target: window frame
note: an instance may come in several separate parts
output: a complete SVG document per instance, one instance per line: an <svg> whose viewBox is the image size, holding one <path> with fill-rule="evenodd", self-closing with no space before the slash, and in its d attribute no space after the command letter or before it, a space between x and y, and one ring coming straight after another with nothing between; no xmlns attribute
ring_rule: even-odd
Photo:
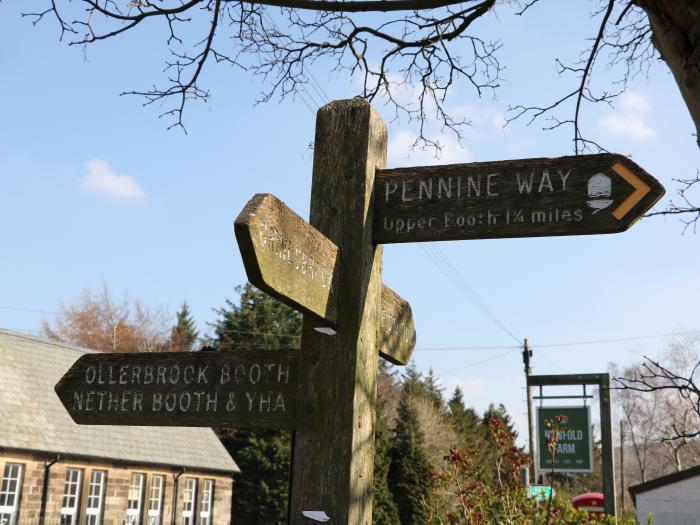
<svg viewBox="0 0 700 525"><path fill-rule="evenodd" d="M147 525L162 525L164 495L165 491L165 476L160 474L155 474L151 476L151 482L149 487L148 500L148 509L146 515ZM158 497L154 499L154 491L155 487L154 483L157 479L160 481L158 489ZM157 508L154 508L153 502L157 502Z"/></svg>
<svg viewBox="0 0 700 525"><path fill-rule="evenodd" d="M91 470L90 480L89 478L85 515L86 513L86 525L101 525L102 521L104 505L104 499L106 486L107 470ZM97 474L100 477L99 484L95 484L95 478ZM93 487L97 486L99 491L97 494L93 494ZM97 506L90 506L96 497L97 501Z"/></svg>
<svg viewBox="0 0 700 525"><path fill-rule="evenodd" d="M83 469L76 467L67 467L64 485L62 501L60 512L60 521L63 525L65 516L69 516L69 525L78 525L80 514L80 500L83 477ZM66 506L66 500L70 498L74 499L73 506ZM77 479L72 479L73 474L77 475ZM74 488L74 493L68 492Z"/></svg>
<svg viewBox="0 0 700 525"><path fill-rule="evenodd" d="M200 492L199 513L199 525L211 525L213 512L213 499L215 483L215 480L211 479L204 479L202 482L202 487Z"/></svg>
<svg viewBox="0 0 700 525"><path fill-rule="evenodd" d="M0 483L0 499L4 495L6 499L5 504L11 495L13 504L0 506L0 515L10 514L9 521L2 525L16 525L19 512L19 506L21 497L24 471L24 464L20 463L13 463L9 462L4 464L2 476ZM15 481L15 490L10 491L10 484ZM16 467L16 476L12 476L12 470Z"/></svg>
<svg viewBox="0 0 700 525"><path fill-rule="evenodd" d="M140 525L142 520L143 512L143 503L145 479L145 474L141 472L132 472L130 478L127 494L127 504L125 525L135 524ZM138 496L135 500L131 498L132 488L138 487ZM130 508L131 501L137 501L137 508ZM133 484L135 479L139 479L138 485Z"/></svg>
<svg viewBox="0 0 700 525"><path fill-rule="evenodd" d="M185 486L183 492L183 508L181 516L182 518L182 525L195 525L196 516L197 492L197 478L189 477L185 479ZM189 504L189 511L188 508L188 493L191 497ZM190 481L192 486L190 489Z"/></svg>

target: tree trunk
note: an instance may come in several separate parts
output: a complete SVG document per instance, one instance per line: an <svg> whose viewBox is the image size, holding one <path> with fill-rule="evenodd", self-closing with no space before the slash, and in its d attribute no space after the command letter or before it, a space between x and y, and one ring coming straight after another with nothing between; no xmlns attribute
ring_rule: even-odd
<svg viewBox="0 0 700 525"><path fill-rule="evenodd" d="M696 128L696 139L700 148L700 3L696 0L637 0L637 4L647 13L653 34L652 41L655 47L672 72L680 90Z"/></svg>

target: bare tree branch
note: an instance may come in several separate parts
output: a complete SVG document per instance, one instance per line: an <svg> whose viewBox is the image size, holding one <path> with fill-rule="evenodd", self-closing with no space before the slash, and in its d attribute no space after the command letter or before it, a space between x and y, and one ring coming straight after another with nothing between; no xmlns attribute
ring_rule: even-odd
<svg viewBox="0 0 700 525"><path fill-rule="evenodd" d="M700 169L693 179L672 179L682 186L677 190L677 194L681 202L677 203L673 201L669 202L666 209L661 211L655 211L647 214L643 217L648 217L666 215L682 215L685 217L690 216L690 218L684 218L680 220L684 224L683 233L690 228L696 233L698 224L700 221L700 207L691 200L691 191L695 185L700 189Z"/></svg>
<svg viewBox="0 0 700 525"><path fill-rule="evenodd" d="M567 125L572 126L574 151L579 154L592 149L599 151L608 151L596 142L582 135L580 123L582 104L586 102L596 103L601 102L610 103L621 91L610 93L605 91L598 95L593 94L589 87L592 70L600 50L605 44L605 36L609 21L616 4L616 0L608 0L607 4L602 17L597 34L594 38L591 47L587 52L587 56L581 67L568 66L556 58L556 63L559 74L572 73L578 76L578 84L575 89L548 105L542 106L530 106L518 105L507 108L513 115L506 119L506 125L521 118L528 118L527 126L541 117L548 115L549 125L543 127L544 130L552 130ZM568 100L574 100L573 118L561 119L551 113L565 104ZM535 2L529 2L521 12L523 12Z"/></svg>
<svg viewBox="0 0 700 525"><path fill-rule="evenodd" d="M257 102L300 96L307 84L314 81L312 71L322 61L328 70L360 81L357 95L388 105L395 118L404 117L419 124L419 135L414 146L440 146L429 137L430 120L459 137L468 121L453 115L448 97L454 86L467 83L477 95L494 94L500 83L502 69L497 56L501 46L499 40L487 40L471 31L475 22L492 11L497 0L77 0L65 3L46 0L47 8L24 14L36 24L51 16L58 21L61 39L67 32L76 38L69 44L86 46L125 35L136 28L165 29L165 81L148 89L129 90L122 93L143 96L147 106L156 102L166 105L160 116L174 119L170 127L184 127L183 112L187 101L208 101L210 94L201 83L207 62L225 63L253 74L263 82L263 91ZM543 129L573 128L573 150L578 154L588 150L606 151L605 147L583 133L581 121L585 106L601 102L609 104L624 91L625 84L638 73L647 73L653 60L659 57L652 34L658 38L658 28L649 17L650 3L639 0L608 0L592 15L600 18L598 29L577 64L569 65L557 59L558 74L576 79L554 102L531 105L512 105L507 123L523 118L529 125L540 119L547 121ZM593 89L591 81L596 62L605 50L609 66L622 68L617 89ZM679 7L664 6L657 18L667 9L686 20L692 11L691 0L678 0ZM540 0L518 0L516 14L522 16ZM692 24L679 26L685 41L697 41ZM690 75L685 85L686 100L693 100L694 75ZM679 58L695 72L697 59L691 54Z"/></svg>
<svg viewBox="0 0 700 525"><path fill-rule="evenodd" d="M700 367L700 361L695 355L692 360L692 364L680 372L676 372L665 366L645 356L642 365L633 371L631 377L613 377L614 388L643 393L662 393L666 392L671 396L677 396L688 411L681 413L680 419L676 419L671 426L673 434L663 436L662 440L669 441L691 439L700 435L700 385L697 381L696 375ZM667 405L665 411L669 413L671 405ZM666 397L665 402L669 403L672 398ZM673 411L678 412L677 406Z"/></svg>
<svg viewBox="0 0 700 525"><path fill-rule="evenodd" d="M62 34L69 32L77 37L69 44L85 46L122 36L146 24L165 25L167 38L164 44L170 56L165 62L166 81L149 89L128 90L121 94L144 96L146 105L166 103L160 116L173 120L169 127L184 127L183 112L188 101L209 99L211 93L200 85L207 62L226 63L250 72L263 82L264 90L257 102L297 96L313 77L311 70L321 60L330 63L332 71L361 79L360 96L387 104L397 117L402 116L419 122L420 131L415 145L441 147L428 136L427 122L434 119L459 137L466 120L453 117L447 106L450 88L460 81L471 85L479 96L498 87L501 68L495 55L501 44L468 34L473 23L493 8L495 0L172 0L83 0L69 4L57 4L53 0L44 12L26 13L36 24L51 14L60 22ZM363 13L376 13L369 24Z"/></svg>

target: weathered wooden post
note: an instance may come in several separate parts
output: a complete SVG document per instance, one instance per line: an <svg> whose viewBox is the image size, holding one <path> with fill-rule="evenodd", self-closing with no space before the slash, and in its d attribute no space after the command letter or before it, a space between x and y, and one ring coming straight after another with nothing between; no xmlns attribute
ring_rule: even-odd
<svg viewBox="0 0 700 525"><path fill-rule="evenodd" d="M190 355L175 353L104 355L83 355L56 386L57 394L75 421L84 424L272 427L296 429L290 502L290 524L297 525L318 518L336 524L371 525L377 355L395 364L408 364L416 338L410 305L381 281L382 244L470 239L614 233L626 230L665 193L661 184L626 157L612 154L386 169L387 129L376 111L363 99L335 101L319 110L317 117L310 218L310 225L272 194L256 194L235 220L235 231L250 283L304 313L301 350L282 353L235 351L214 355ZM576 376L574 383L565 377L527 376L527 384L584 384L600 376ZM612 497L606 497L606 512L614 512L612 453L603 455L605 481ZM609 381L601 387L602 431L610 434Z"/></svg>
<svg viewBox="0 0 700 525"><path fill-rule="evenodd" d="M365 100L355 99L334 102L321 108L317 115L311 200L310 223L339 247L339 297L336 335L326 335L314 330L320 325L316 319L305 314L302 336L301 369L306 381L301 385L298 429L295 435L290 514L290 524L310 523L303 515L303 511L324 511L333 524L371 524L377 357L376 342L382 284L381 278L382 248L372 243L374 173L385 165L387 136L386 127L376 111Z"/></svg>
<svg viewBox="0 0 700 525"><path fill-rule="evenodd" d="M601 426L602 473L604 492L609 496L605 498L605 513L611 515L616 515L616 497L614 453L612 434L612 403L610 385L610 377L608 373L599 374L600 422Z"/></svg>

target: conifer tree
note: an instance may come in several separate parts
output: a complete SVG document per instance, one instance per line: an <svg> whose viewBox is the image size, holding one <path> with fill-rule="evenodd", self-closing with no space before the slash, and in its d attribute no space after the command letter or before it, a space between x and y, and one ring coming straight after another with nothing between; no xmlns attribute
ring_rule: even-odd
<svg viewBox="0 0 700 525"><path fill-rule="evenodd" d="M232 512L235 525L279 525L287 522L287 515L291 452L291 432L275 429L263 430L215 429L220 438L243 472L235 479ZM248 284L236 289L240 296L239 305L227 299L225 307L217 310L219 318L213 327L215 335L213 345L219 352L239 348L253 348L262 352L299 347L302 315Z"/></svg>
<svg viewBox="0 0 700 525"><path fill-rule="evenodd" d="M414 361L410 361L403 371L401 382L404 390L410 395L425 395L424 377L418 370Z"/></svg>
<svg viewBox="0 0 700 525"><path fill-rule="evenodd" d="M375 446L373 488L373 498L372 519L373 525L400 525L397 505L393 499L388 480L390 465L390 453L389 430L382 416L382 401L378 398L378 405L375 429Z"/></svg>
<svg viewBox="0 0 700 525"><path fill-rule="evenodd" d="M488 431L485 426L481 424L481 420L474 409L465 407L462 390L456 386L452 397L448 402L448 418L459 439L458 448L463 449L470 449L479 451L483 451L486 442L489 441L488 436Z"/></svg>
<svg viewBox="0 0 700 525"><path fill-rule="evenodd" d="M187 302L185 300L182 305L176 316L176 323L172 329L168 348L172 351L181 351L185 352L194 350L194 346L197 340L199 335L190 312Z"/></svg>
<svg viewBox="0 0 700 525"><path fill-rule="evenodd" d="M444 401L442 393L443 389L440 385L437 377L435 376L434 371L431 366L428 373L423 379L423 384L424 394L434 405L437 410L444 406Z"/></svg>
<svg viewBox="0 0 700 525"><path fill-rule="evenodd" d="M432 477L431 468L424 449L424 436L419 426L416 411L412 406L409 388L405 386L399 403L395 435L390 454L391 462L388 477L388 482L397 506L401 525L425 525L428 521L428 511L425 505L432 485Z"/></svg>
<svg viewBox="0 0 700 525"><path fill-rule="evenodd" d="M514 425L512 419L508 413L506 407L500 402L497 408L492 402L484 415L484 420L486 424L490 418L499 418L505 425L509 432L513 433L516 438L518 433L514 429Z"/></svg>
<svg viewBox="0 0 700 525"><path fill-rule="evenodd" d="M298 312L283 304L247 283L245 286L235 288L240 297L238 305L227 299L224 307L215 310L219 317L213 327L215 335L214 340L215 348L223 350L228 349L245 348L269 350L298 348L300 344L300 339L302 316Z"/></svg>

